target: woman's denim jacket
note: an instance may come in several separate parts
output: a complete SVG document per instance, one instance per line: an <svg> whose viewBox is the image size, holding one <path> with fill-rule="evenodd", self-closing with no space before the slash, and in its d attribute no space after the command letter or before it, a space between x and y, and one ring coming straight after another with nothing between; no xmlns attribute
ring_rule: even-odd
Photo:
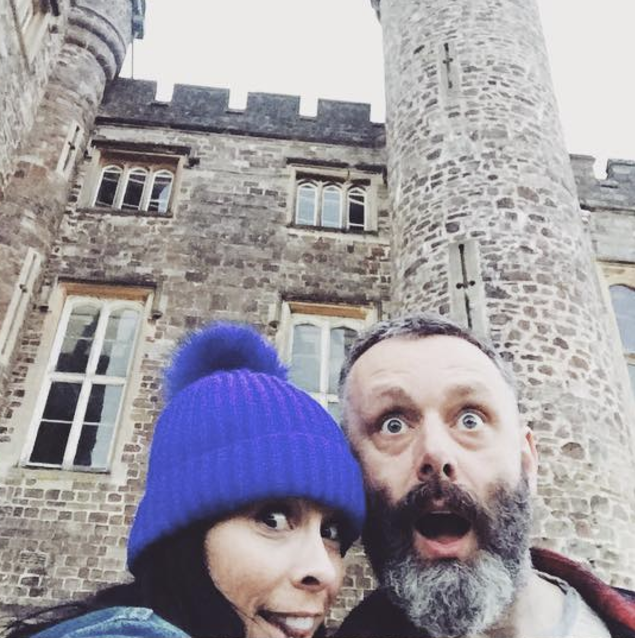
<svg viewBox="0 0 635 638"><path fill-rule="evenodd" d="M188 638L187 634L180 629L169 623L148 608L117 606L96 611L56 624L39 633L35 634L32 638Z"/></svg>

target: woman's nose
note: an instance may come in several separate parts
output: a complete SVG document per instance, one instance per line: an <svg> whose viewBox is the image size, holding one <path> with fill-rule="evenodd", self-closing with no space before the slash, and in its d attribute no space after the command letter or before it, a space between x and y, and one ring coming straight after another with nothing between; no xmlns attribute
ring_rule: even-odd
<svg viewBox="0 0 635 638"><path fill-rule="evenodd" d="M297 587L314 591L325 589L338 591L341 583L343 568L342 558L337 550L327 547L324 539L319 531L311 533L309 538L305 538L301 545L293 576L294 584Z"/></svg>

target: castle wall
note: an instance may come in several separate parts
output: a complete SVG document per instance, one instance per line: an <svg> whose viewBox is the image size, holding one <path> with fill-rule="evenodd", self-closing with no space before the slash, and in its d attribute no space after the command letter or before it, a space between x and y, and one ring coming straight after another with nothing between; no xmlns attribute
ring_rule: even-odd
<svg viewBox="0 0 635 638"><path fill-rule="evenodd" d="M148 449L160 404L161 373L177 340L186 332L212 319L245 321L258 327L274 340L279 340L281 303L292 300L361 306L380 311L390 296L387 196L381 175L384 150L358 146L151 127L130 127L107 122L105 108L93 136L101 149L111 144L187 148L190 161L182 170L172 212L169 216L105 211L91 206L84 190L94 185L93 158L84 159L44 275L44 285L55 289L55 281L89 282L152 287L159 312L146 318L111 472L102 475L16 467L43 377L62 302L53 291L47 309L29 313L8 393L9 408L2 415L3 442L0 446L0 500L6 504L0 534L1 597L6 606L50 604L122 579L124 572L126 535L143 488ZM372 167L378 177L376 232L358 233L297 227L292 224L293 174L287 161L292 157L295 163ZM370 569L360 562L352 567L342 595L349 609L371 585Z"/></svg>
<svg viewBox="0 0 635 638"><path fill-rule="evenodd" d="M4 186L0 203L0 258L5 276L0 279L0 314L5 320L0 326L0 394L6 384L16 344L22 329L25 305L33 301L33 288L41 281L41 274L62 216L76 164L82 153L106 84L117 75L132 37L134 7L131 0L93 0L89 3L77 2L67 9L64 32L49 45L51 57L47 57L47 29L54 21L50 13L59 9L57 2L50 2L50 9L33 18L45 31L27 35L45 49L32 60L36 68L48 66L48 78L44 71L25 83L27 94L46 80L46 86L39 105L32 101L29 111L32 122L25 116L23 123L25 129L18 154L11 159L14 169ZM11 0L13 6L37 5L23 0ZM11 52L12 65L20 57L14 48Z"/></svg>
<svg viewBox="0 0 635 638"><path fill-rule="evenodd" d="M18 26L11 1L7 0L0 5L0 112L2 116L0 123L0 202L2 199L20 149L32 127L50 75L62 44L68 10L68 2L60 2L60 16L47 14L42 25L37 26L36 38L28 47ZM0 242L5 243L9 240L4 228L0 228Z"/></svg>
<svg viewBox="0 0 635 638"><path fill-rule="evenodd" d="M635 162L626 160L609 160L607 167L607 176L603 179L596 178L593 171L594 157L574 155L571 159L575 176L580 205L587 218L596 257L599 261L608 262L635 263Z"/></svg>

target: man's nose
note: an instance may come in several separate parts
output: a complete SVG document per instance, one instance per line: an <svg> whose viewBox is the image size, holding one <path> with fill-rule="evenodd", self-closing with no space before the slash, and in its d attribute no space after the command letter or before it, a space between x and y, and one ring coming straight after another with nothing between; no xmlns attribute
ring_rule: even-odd
<svg viewBox="0 0 635 638"><path fill-rule="evenodd" d="M431 416L422 426L415 443L415 456L414 460L416 468L417 478L422 481L430 478L435 475L439 478L455 482L457 475L457 465L455 456L456 450L456 444L452 437L448 427L439 416Z"/></svg>
<svg viewBox="0 0 635 638"><path fill-rule="evenodd" d="M315 530L305 537L303 541L297 549L298 554L292 579L296 587L315 592L325 589L332 590L338 588L342 573L341 566L341 556L335 551L329 551L319 530Z"/></svg>

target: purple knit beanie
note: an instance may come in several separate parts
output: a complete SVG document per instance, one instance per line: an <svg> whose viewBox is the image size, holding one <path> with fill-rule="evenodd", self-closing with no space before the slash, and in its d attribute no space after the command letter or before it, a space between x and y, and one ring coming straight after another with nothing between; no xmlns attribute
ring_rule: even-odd
<svg viewBox="0 0 635 638"><path fill-rule="evenodd" d="M340 428L326 410L306 393L289 383L274 348L254 330L243 326L216 323L194 334L179 349L165 375L167 389L166 404L157 422L152 441L145 493L139 505L128 542L128 565L133 574L136 560L150 545L198 522L217 519L258 500L292 497L305 498L336 509L342 514L354 539L360 534L365 514L365 500L360 469Z"/></svg>

